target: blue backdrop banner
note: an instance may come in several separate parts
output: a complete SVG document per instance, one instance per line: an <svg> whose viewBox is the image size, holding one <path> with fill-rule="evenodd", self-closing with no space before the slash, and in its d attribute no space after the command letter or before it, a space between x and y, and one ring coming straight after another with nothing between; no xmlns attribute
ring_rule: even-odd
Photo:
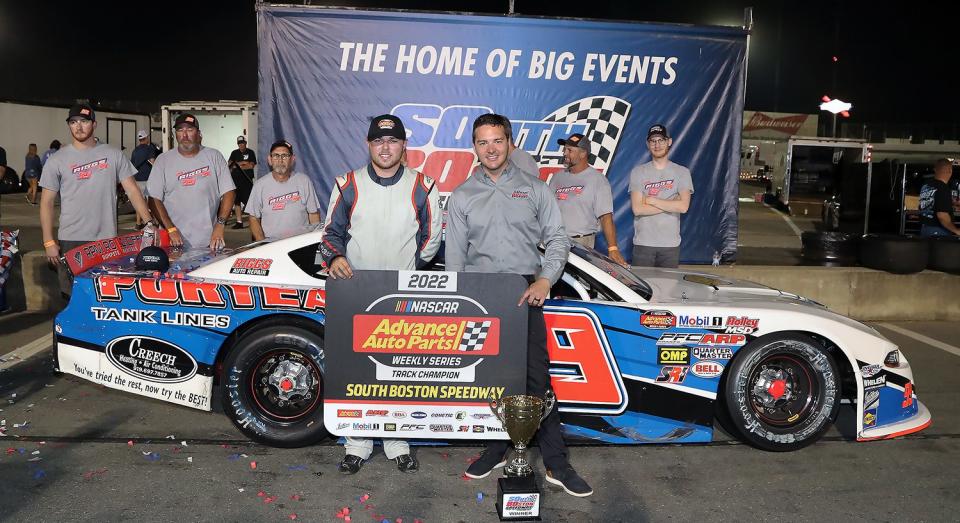
<svg viewBox="0 0 960 523"><path fill-rule="evenodd" d="M369 162L365 138L371 117L389 112L401 118L408 132L407 164L438 180L442 195L447 195L470 174L475 161L471 140L472 120L481 113L494 112L510 117L518 146L535 156L543 180L562 167L562 148L556 141L578 131L593 141L590 164L607 175L613 190L618 242L625 256L630 254L634 227L628 190L630 169L651 159L645 142L647 129L654 123L665 123L673 139L670 160L690 168L695 189L690 209L682 220L681 261L708 264L717 250L730 260L736 253L740 132L743 108L746 32L740 29L557 19L266 6L259 9L259 140L261 157L267 157L269 144L281 137L294 143L298 170L313 178L324 207L335 177ZM605 252L605 242L598 238L598 249Z"/></svg>

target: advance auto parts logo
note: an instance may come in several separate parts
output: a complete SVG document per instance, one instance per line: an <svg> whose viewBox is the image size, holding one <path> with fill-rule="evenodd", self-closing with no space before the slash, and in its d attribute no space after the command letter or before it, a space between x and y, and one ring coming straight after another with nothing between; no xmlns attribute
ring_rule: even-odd
<svg viewBox="0 0 960 523"><path fill-rule="evenodd" d="M140 336L127 336L112 340L107 346L105 352L108 359L113 365L134 375L149 381L167 383L175 383L189 380L196 374L198 367L196 360L188 353L182 349L163 340Z"/></svg>
<svg viewBox="0 0 960 523"><path fill-rule="evenodd" d="M499 351L499 318L485 317L396 316L370 315L355 315L354 320L353 339L355 352L366 353L407 354L448 354L464 353L473 356L497 355Z"/></svg>

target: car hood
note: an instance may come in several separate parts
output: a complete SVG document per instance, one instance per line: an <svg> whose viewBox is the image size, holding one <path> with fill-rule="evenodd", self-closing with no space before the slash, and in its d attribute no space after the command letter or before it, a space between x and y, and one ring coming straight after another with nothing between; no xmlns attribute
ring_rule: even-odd
<svg viewBox="0 0 960 523"><path fill-rule="evenodd" d="M706 273L672 269L634 268L634 273L650 285L652 292L651 303L697 302L702 303L722 304L735 302L739 305L759 305L759 302L767 303L802 304L824 309L823 305L798 295L782 291L750 281L728 278Z"/></svg>

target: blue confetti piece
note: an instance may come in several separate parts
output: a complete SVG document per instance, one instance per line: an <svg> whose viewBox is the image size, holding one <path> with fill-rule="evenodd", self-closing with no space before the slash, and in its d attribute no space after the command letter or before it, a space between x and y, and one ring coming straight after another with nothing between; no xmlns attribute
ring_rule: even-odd
<svg viewBox="0 0 960 523"><path fill-rule="evenodd" d="M45 471L41 469L38 469L34 471L32 476L34 480L38 480L42 479L46 477L46 475Z"/></svg>
<svg viewBox="0 0 960 523"><path fill-rule="evenodd" d="M292 466L288 466L288 470L293 471L304 471L308 468L304 465L290 465Z"/></svg>
<svg viewBox="0 0 960 523"><path fill-rule="evenodd" d="M156 461L160 460L160 456L157 452L151 452L147 454L146 453L145 458L149 461Z"/></svg>
<svg viewBox="0 0 960 523"><path fill-rule="evenodd" d="M236 454L232 454L227 457L228 460L234 461L240 459L241 455L238 453Z"/></svg>
<svg viewBox="0 0 960 523"><path fill-rule="evenodd" d="M484 497L484 494L481 492L477 492L476 497L478 505L480 503L481 503Z"/></svg>
<svg viewBox="0 0 960 523"><path fill-rule="evenodd" d="M25 454L26 450L25 448L18 448L17 450L19 454Z"/></svg>

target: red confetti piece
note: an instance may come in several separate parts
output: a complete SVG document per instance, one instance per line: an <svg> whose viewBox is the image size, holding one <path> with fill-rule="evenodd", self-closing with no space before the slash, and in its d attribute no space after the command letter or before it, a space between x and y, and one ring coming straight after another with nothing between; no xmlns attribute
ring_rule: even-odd
<svg viewBox="0 0 960 523"><path fill-rule="evenodd" d="M460 479L465 481L469 481L473 478L468 477L464 472L460 477Z"/></svg>
<svg viewBox="0 0 960 523"><path fill-rule="evenodd" d="M296 520L297 519L297 515L294 513L290 513L288 517L292 520Z"/></svg>
<svg viewBox="0 0 960 523"><path fill-rule="evenodd" d="M230 446L226 444L221 444L220 447L226 449L230 448Z"/></svg>
<svg viewBox="0 0 960 523"><path fill-rule="evenodd" d="M290 499L294 501L298 501L300 500L300 496L295 494L290 496Z"/></svg>
<svg viewBox="0 0 960 523"><path fill-rule="evenodd" d="M346 516L350 514L350 510L349 507L344 506L342 510L343 515Z"/></svg>
<svg viewBox="0 0 960 523"><path fill-rule="evenodd" d="M17 451L13 448L7 448L6 450L6 454L10 455L15 453Z"/></svg>
<svg viewBox="0 0 960 523"><path fill-rule="evenodd" d="M396 518L395 523L402 523L402 518Z"/></svg>
<svg viewBox="0 0 960 523"><path fill-rule="evenodd" d="M133 445L134 447L134 441L132 440L128 440L127 445L132 447Z"/></svg>
<svg viewBox="0 0 960 523"><path fill-rule="evenodd" d="M348 515L344 517L344 521L347 523L349 523L351 521L351 517Z"/></svg>
<svg viewBox="0 0 960 523"><path fill-rule="evenodd" d="M255 461L251 461L253 462L250 462L250 468L254 470L257 469L257 464Z"/></svg>
<svg viewBox="0 0 960 523"><path fill-rule="evenodd" d="M263 491L259 491L258 493L258 497L263 497L265 496L265 492Z"/></svg>
<svg viewBox="0 0 960 523"><path fill-rule="evenodd" d="M264 503L271 503L277 500L277 496L269 496L264 498Z"/></svg>

